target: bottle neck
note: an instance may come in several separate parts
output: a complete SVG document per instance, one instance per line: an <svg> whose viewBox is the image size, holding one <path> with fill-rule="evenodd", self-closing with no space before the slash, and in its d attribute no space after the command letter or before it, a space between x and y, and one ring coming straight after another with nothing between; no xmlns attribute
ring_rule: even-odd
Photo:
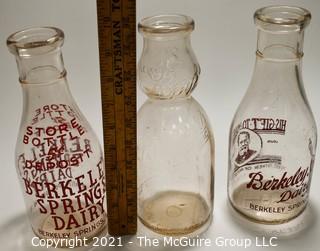
<svg viewBox="0 0 320 251"><path fill-rule="evenodd" d="M303 42L304 34L303 30L295 31L290 31L286 32L282 31L280 32L270 31L266 31L258 28L257 52L257 55L265 59L277 61L288 61L300 59L303 55Z"/></svg>
<svg viewBox="0 0 320 251"><path fill-rule="evenodd" d="M176 36L172 36L174 35L168 36L145 36L144 39L144 49L149 49L149 48L153 49L162 50L175 47L178 48L186 48L191 47L191 45L190 34L184 34L186 35Z"/></svg>
<svg viewBox="0 0 320 251"><path fill-rule="evenodd" d="M60 48L57 48L47 53L29 56L17 55L16 58L19 74L19 79L21 83L26 84L46 84L57 81L62 78L66 75L66 70L65 72L64 65L62 55Z"/></svg>
<svg viewBox="0 0 320 251"><path fill-rule="evenodd" d="M190 33L184 33L183 35L179 34L161 35L151 37L145 36L143 50L138 67L138 77L139 83L143 91L151 98L165 100L180 99L184 99L189 97L196 86L200 72L200 67L194 54L191 46Z"/></svg>
<svg viewBox="0 0 320 251"><path fill-rule="evenodd" d="M291 88L298 90L301 89L302 84L301 75L301 68L303 52L303 31L277 32L266 31L259 28L258 32L257 53L256 52L257 57L253 77L252 83L263 91L274 92L282 90L287 91Z"/></svg>

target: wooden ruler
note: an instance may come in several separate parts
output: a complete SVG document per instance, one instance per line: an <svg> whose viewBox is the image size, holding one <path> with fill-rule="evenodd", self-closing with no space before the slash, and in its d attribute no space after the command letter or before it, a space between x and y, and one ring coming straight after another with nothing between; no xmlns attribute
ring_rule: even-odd
<svg viewBox="0 0 320 251"><path fill-rule="evenodd" d="M97 0L97 11L99 43L101 85L104 139L104 146L106 173L107 178L106 182L107 192L108 230L111 235L120 235L135 234L137 227L137 185L136 152L136 0Z"/></svg>

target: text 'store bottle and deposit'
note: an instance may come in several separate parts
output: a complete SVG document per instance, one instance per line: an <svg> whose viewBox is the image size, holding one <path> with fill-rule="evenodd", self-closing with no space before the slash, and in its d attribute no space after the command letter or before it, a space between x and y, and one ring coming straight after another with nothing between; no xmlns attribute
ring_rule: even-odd
<svg viewBox="0 0 320 251"><path fill-rule="evenodd" d="M62 58L61 49L64 39L64 33L56 28L44 27L24 30L11 35L7 41L10 52L15 55L19 72L19 78L23 92L23 111L19 133L16 146L16 166L24 195L28 216L35 234L42 238L60 239L85 238L89 239L97 235L106 228L106 219L105 174L102 152L96 136L77 106L69 90Z"/></svg>

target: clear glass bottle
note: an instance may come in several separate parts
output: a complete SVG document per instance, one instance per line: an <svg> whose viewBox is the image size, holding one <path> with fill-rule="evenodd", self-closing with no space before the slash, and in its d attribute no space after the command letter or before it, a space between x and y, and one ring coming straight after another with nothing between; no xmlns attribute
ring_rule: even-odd
<svg viewBox="0 0 320 251"><path fill-rule="evenodd" d="M34 233L39 237L59 240L75 238L85 238L90 239L104 230L106 225L105 179L103 157L100 145L96 136L80 111L69 91L62 57L61 48L65 37L61 30L51 27L41 27L23 30L13 34L8 38L7 43L9 50L16 58L23 95L23 110L20 128L16 146L15 160L19 178L24 195L27 212ZM59 246L67 246L67 242L61 242Z"/></svg>
<svg viewBox="0 0 320 251"><path fill-rule="evenodd" d="M144 41L143 51L138 66L138 80L141 88L150 98L143 104L138 113L138 216L143 224L155 232L165 235L190 235L201 232L210 224L213 209L214 149L213 137L208 120L204 111L197 101L190 95L196 86L200 72L200 68L191 47L190 35L194 28L194 21L189 17L181 15L160 15L143 19L139 24L139 32L143 35Z"/></svg>
<svg viewBox="0 0 320 251"><path fill-rule="evenodd" d="M272 6L259 9L255 13L254 17L258 30L258 39L255 68L251 83L235 115L230 129L229 148L229 161L228 192L231 205L240 213L251 220L263 223L276 224L288 221L299 215L305 208L307 204L316 148L317 137L316 124L305 94L301 73L301 67L303 52L303 44L304 28L309 24L311 17L310 12L302 8L287 6Z"/></svg>

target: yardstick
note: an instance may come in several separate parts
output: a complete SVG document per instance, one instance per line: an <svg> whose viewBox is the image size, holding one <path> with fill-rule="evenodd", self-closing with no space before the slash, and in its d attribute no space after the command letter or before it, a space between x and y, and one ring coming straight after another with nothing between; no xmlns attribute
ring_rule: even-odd
<svg viewBox="0 0 320 251"><path fill-rule="evenodd" d="M108 222L108 231L110 235L120 235L135 234L137 229L137 199L136 134L136 0L97 0L97 12L99 44L102 108L104 139L104 150L106 171L106 175Z"/></svg>

